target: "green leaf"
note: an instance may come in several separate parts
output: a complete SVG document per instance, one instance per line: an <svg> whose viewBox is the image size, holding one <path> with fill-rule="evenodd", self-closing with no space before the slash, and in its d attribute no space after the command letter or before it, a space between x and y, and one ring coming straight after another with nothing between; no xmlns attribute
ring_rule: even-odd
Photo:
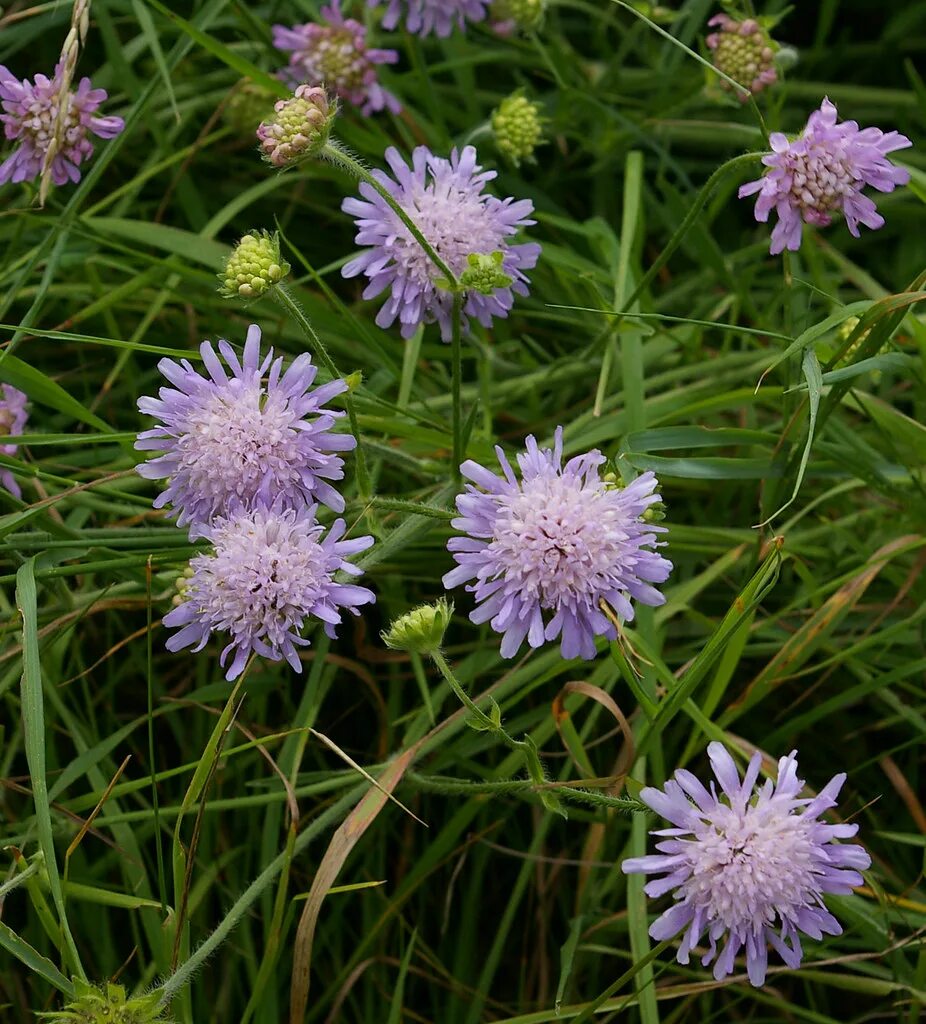
<svg viewBox="0 0 926 1024"><path fill-rule="evenodd" d="M63 954L82 981L86 979L68 923L61 883L56 860L50 805L47 787L45 752L44 694L38 642L37 597L33 555L17 571L16 602L23 624L23 673L21 689L22 713L24 728L24 742L39 836L39 845L44 858L46 875L66 948Z"/></svg>

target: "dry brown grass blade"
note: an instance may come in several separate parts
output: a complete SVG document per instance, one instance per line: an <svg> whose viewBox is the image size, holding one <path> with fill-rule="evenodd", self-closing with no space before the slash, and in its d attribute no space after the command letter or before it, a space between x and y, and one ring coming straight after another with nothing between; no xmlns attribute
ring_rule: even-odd
<svg viewBox="0 0 926 1024"><path fill-rule="evenodd" d="M377 781L345 819L332 838L318 868L301 916L294 945L294 961L291 987L290 1024L303 1024L308 1002L311 957L314 934L322 903L351 851L385 805L417 753L417 744L389 763Z"/></svg>
<svg viewBox="0 0 926 1024"><path fill-rule="evenodd" d="M562 722L571 716L565 707L565 698L574 693L593 700L606 709L616 721L624 742L606 786L602 787L611 795L617 795L622 787L624 778L634 759L635 747L632 731L627 720L613 697L598 686L578 679L565 683L552 703L552 712L557 729L567 749L569 748L562 731ZM581 772L583 766L577 764Z"/></svg>
<svg viewBox="0 0 926 1024"><path fill-rule="evenodd" d="M392 795L391 791L386 791L377 780L325 735L309 727L308 732L319 739L330 749L374 786L382 791L385 796L421 825L427 828L427 824L396 798Z"/></svg>
<svg viewBox="0 0 926 1024"><path fill-rule="evenodd" d="M127 755L110 781L100 799L90 815L83 823L77 834L68 847L65 856L66 865L84 837L91 828L94 820L102 809L109 796L131 759L131 755ZM67 874L67 866L64 873Z"/></svg>

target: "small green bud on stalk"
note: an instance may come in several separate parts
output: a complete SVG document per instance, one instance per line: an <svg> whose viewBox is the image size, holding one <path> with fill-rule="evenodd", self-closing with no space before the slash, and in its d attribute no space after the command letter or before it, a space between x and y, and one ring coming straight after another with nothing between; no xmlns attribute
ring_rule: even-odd
<svg viewBox="0 0 926 1024"><path fill-rule="evenodd" d="M429 654L440 649L443 637L453 612L453 605L442 598L432 604L420 606L396 619L387 630L381 634L383 642L391 649L421 654Z"/></svg>
<svg viewBox="0 0 926 1024"><path fill-rule="evenodd" d="M290 266L281 256L278 235L263 230L251 232L243 237L232 253L220 278L223 284L220 293L227 297L238 297L250 300L261 297L288 274Z"/></svg>
<svg viewBox="0 0 926 1024"><path fill-rule="evenodd" d="M545 120L541 114L542 106L531 101L521 93L516 93L504 99L492 114L490 120L496 147L501 155L516 167L523 162L534 162L534 155L536 148L544 143L544 128Z"/></svg>

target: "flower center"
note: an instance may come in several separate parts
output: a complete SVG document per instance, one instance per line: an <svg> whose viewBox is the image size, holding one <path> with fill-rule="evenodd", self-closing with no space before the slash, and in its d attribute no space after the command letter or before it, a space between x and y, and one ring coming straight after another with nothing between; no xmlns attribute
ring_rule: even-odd
<svg viewBox="0 0 926 1024"><path fill-rule="evenodd" d="M483 199L478 194L460 189L451 183L443 185L438 194L433 183L404 200L402 204L425 238L457 277L466 269L468 256L472 253L490 253L505 248L503 232L492 222ZM440 273L417 241L410 236L406 227L394 217L397 227L393 244L398 250L396 257L406 267L406 272L422 286L430 285Z"/></svg>
<svg viewBox="0 0 926 1024"><path fill-rule="evenodd" d="M622 547L628 537L621 527L621 512L608 503L606 492L578 485L567 477L537 477L523 483L521 491L503 499L495 524L493 539L489 547L495 562L502 566L506 580L514 583L520 594L539 600L543 608L556 608L560 605L593 604L601 593L614 589L613 575L621 559Z"/></svg>
<svg viewBox="0 0 926 1024"><path fill-rule="evenodd" d="M318 39L315 49L306 55L308 62L312 64L321 82L332 85L346 91L355 91L362 87L366 65L361 54L356 50L354 33L347 29L329 28Z"/></svg>
<svg viewBox="0 0 926 1024"><path fill-rule="evenodd" d="M202 493L215 493L217 488L227 495L254 495L265 481L273 481L268 493L271 500L286 484L299 479L304 460L299 449L297 433L293 426L297 419L285 399L277 395L265 396L259 385L231 389L239 382L235 381L192 412L177 445L181 464L188 475L190 485Z"/></svg>
<svg viewBox="0 0 926 1024"><path fill-rule="evenodd" d="M742 815L721 804L693 841L686 844L692 874L682 887L688 898L705 911L707 923L720 922L726 929L754 931L778 918L793 921L800 908L813 901L819 890L816 878L818 869L808 829L814 824L771 803L748 807Z"/></svg>
<svg viewBox="0 0 926 1024"><path fill-rule="evenodd" d="M791 193L799 207L825 214L832 210L841 208L844 196L857 190L862 178L856 173L842 146L837 147L830 141L825 146L813 144L807 154L788 153L788 163L792 177Z"/></svg>
<svg viewBox="0 0 926 1024"><path fill-rule="evenodd" d="M21 131L32 143L37 150L43 154L47 149L54 134L56 121L58 114L58 95L48 96L40 95L32 98L24 112L21 123ZM73 146L86 134L69 91L65 98L67 109L63 125L63 137L67 144Z"/></svg>
<svg viewBox="0 0 926 1024"><path fill-rule="evenodd" d="M214 557L203 556L187 589L187 596L216 628L228 631L236 636L265 637L272 645L279 646L292 628L298 628L316 600L326 579L326 556L321 546L313 537L299 533L294 536L275 536L275 527L245 522L227 526Z"/></svg>

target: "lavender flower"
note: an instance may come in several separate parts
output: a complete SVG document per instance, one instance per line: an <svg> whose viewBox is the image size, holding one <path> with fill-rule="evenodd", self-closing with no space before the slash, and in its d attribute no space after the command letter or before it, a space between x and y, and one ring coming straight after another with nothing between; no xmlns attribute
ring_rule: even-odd
<svg viewBox="0 0 926 1024"><path fill-rule="evenodd" d="M28 399L24 393L11 385L4 383L0 385L0 436L19 435L23 433L28 417L26 406ZM10 471L0 468L0 485L16 497L21 498L21 488ZM14 444L1 444L0 450L3 454L11 456L16 454L18 447Z"/></svg>
<svg viewBox="0 0 926 1024"><path fill-rule="evenodd" d="M252 652L275 661L285 658L296 671L302 670L296 647L310 645L300 634L309 615L320 620L327 635L334 639L343 609L357 615L359 606L376 601L371 590L334 580L338 571L359 576L363 571L344 559L373 545L371 535L342 541L346 523L338 518L323 539L323 528L315 520L316 505L298 512L292 509L281 511L278 504L272 509L258 508L215 520L206 534L214 546L214 553L195 556L190 563L192 575L182 588L182 602L164 618L164 625L181 629L167 640L167 648L173 652L195 644L194 652L202 649L213 631L228 632L232 638L221 654L221 666L233 655L225 677L230 680L239 676Z"/></svg>
<svg viewBox="0 0 926 1024"><path fill-rule="evenodd" d="M476 624L491 620L492 629L502 634L501 656L513 657L526 637L532 649L561 636L562 657L595 657L595 636L617 639L615 623L601 610L604 604L621 620L630 621L635 614L630 598L651 606L664 603L665 597L650 584L667 580L672 564L654 551L661 528L642 521L645 510L659 500L655 475L647 472L622 489L599 477L599 466L606 461L597 449L562 463L562 427L556 428L554 450L540 450L533 436L526 439L526 453L518 456L522 479L519 483L502 449L496 448L504 479L471 460L460 466L464 476L473 481L455 501L460 515L451 524L467 536L449 539L448 546L459 566L442 577L447 590L474 579L468 590L476 595L477 607L469 616Z"/></svg>
<svg viewBox="0 0 926 1024"><path fill-rule="evenodd" d="M403 17L407 31L423 37L433 32L440 37L448 37L455 27L463 28L466 18L476 23L485 19L490 0L388 0L388 6L382 24L388 29L394 29ZM379 7L384 0L368 0L368 7Z"/></svg>
<svg viewBox="0 0 926 1024"><path fill-rule="evenodd" d="M298 356L283 374L281 357L274 360L272 349L261 359L259 326L250 325L241 362L227 341L219 341L218 350L231 372L230 378L210 343L205 342L199 347L209 377L202 376L186 361L160 360L159 370L175 388L160 388L159 399L144 397L137 403L141 412L161 420L155 428L139 433L136 449L163 453L138 467L139 474L148 479L169 478L168 486L153 503L157 509L171 503L179 526L190 524L192 537L201 536L214 517L279 501L281 508L302 511L317 500L340 513L345 501L327 481L343 479L343 459L332 453L353 450L357 440L351 435L330 432L341 412L324 408L325 403L348 388L340 378L311 390L317 371L308 353Z"/></svg>
<svg viewBox="0 0 926 1024"><path fill-rule="evenodd" d="M498 199L484 192L485 186L497 173L480 169L474 147L466 146L460 154L453 149L449 161L435 156L425 147L415 148L410 168L391 146L384 155L397 180L380 171L372 172L380 183L398 202L453 273L458 276L468 267L467 256L503 253L501 269L513 282L487 295L470 288L465 294L464 317L473 316L487 328L495 317L506 317L514 302L514 294L527 295L529 283L524 271L535 266L541 247L534 243L511 245L508 240L521 227L532 224L533 204L528 200ZM362 273L371 279L362 296L368 300L388 289L390 294L375 320L380 327L388 327L398 318L403 337L410 337L421 323L439 322L444 340L451 338L452 295L441 283L441 275L420 245L380 195L368 183L360 183L361 199L347 198L341 208L356 218L358 244L371 247L343 267L343 276L350 278Z"/></svg>
<svg viewBox="0 0 926 1024"><path fill-rule="evenodd" d="M18 81L5 66L0 65L0 104L4 112L0 116L6 138L18 142L17 148L0 166L0 184L7 182L16 183L40 177L45 155L54 136L60 87L60 65L51 80L41 74L34 75L34 84L28 79ZM124 129L124 119L115 116L95 117L95 112L108 95L104 89L92 89L89 77L80 80L77 90L67 92L68 107L64 125L64 138L57 154L52 161L52 180L58 185L80 181L79 164L91 157L94 147L89 137L91 133L103 139L113 138Z"/></svg>
<svg viewBox="0 0 926 1024"><path fill-rule="evenodd" d="M702 966L714 962L713 976L719 981L734 970L734 958L744 946L748 975L753 986L763 985L767 968L767 944L771 944L790 968L799 968L802 958L800 931L815 939L840 934L842 928L823 903L823 894L847 894L864 880L858 872L870 867L870 857L860 845L836 845L833 840L854 837L859 827L853 824L828 825L818 817L833 806L847 775L837 774L816 797L799 798L805 782L797 777L796 750L779 760L777 781L768 780L754 793L762 756L754 753L742 782L732 758L721 742L708 745L710 762L723 794L719 798L712 782L710 793L693 774L680 768L662 790L644 787L639 798L676 827L652 833L664 838L655 845L660 854L624 860L624 873L663 874L646 885L645 892L654 898L673 890L675 902L649 929L655 940L665 940L686 929L676 959L687 965L690 952L705 931L711 947L702 958ZM718 941L726 935L726 943L717 957Z"/></svg>
<svg viewBox="0 0 926 1024"><path fill-rule="evenodd" d="M368 48L366 40L366 28L356 20L344 17L340 9L340 0L333 0L330 6L322 7L320 14L329 24L307 23L288 28L282 25L273 25L273 43L278 50L291 51L288 67L282 70L281 77L293 87L303 83L325 87L366 114L388 109L396 114L402 109L398 99L380 85L377 79L376 65L397 63L399 56L396 50Z"/></svg>
<svg viewBox="0 0 926 1024"><path fill-rule="evenodd" d="M774 208L779 218L772 233L770 252L777 255L786 248L795 252L800 248L802 221L821 227L829 226L834 213L842 212L852 236L859 237L859 222L874 230L883 226L884 221L871 198L861 193L866 184L886 193L909 181L909 171L892 164L884 154L913 145L909 139L895 131L885 133L873 127L860 130L856 121L837 122L837 108L825 97L820 108L812 113L801 135L792 142L782 133L772 133L770 140L773 152L762 158L768 169L761 178L740 187L738 194L740 199L758 193L755 210L756 221L765 222Z"/></svg>

